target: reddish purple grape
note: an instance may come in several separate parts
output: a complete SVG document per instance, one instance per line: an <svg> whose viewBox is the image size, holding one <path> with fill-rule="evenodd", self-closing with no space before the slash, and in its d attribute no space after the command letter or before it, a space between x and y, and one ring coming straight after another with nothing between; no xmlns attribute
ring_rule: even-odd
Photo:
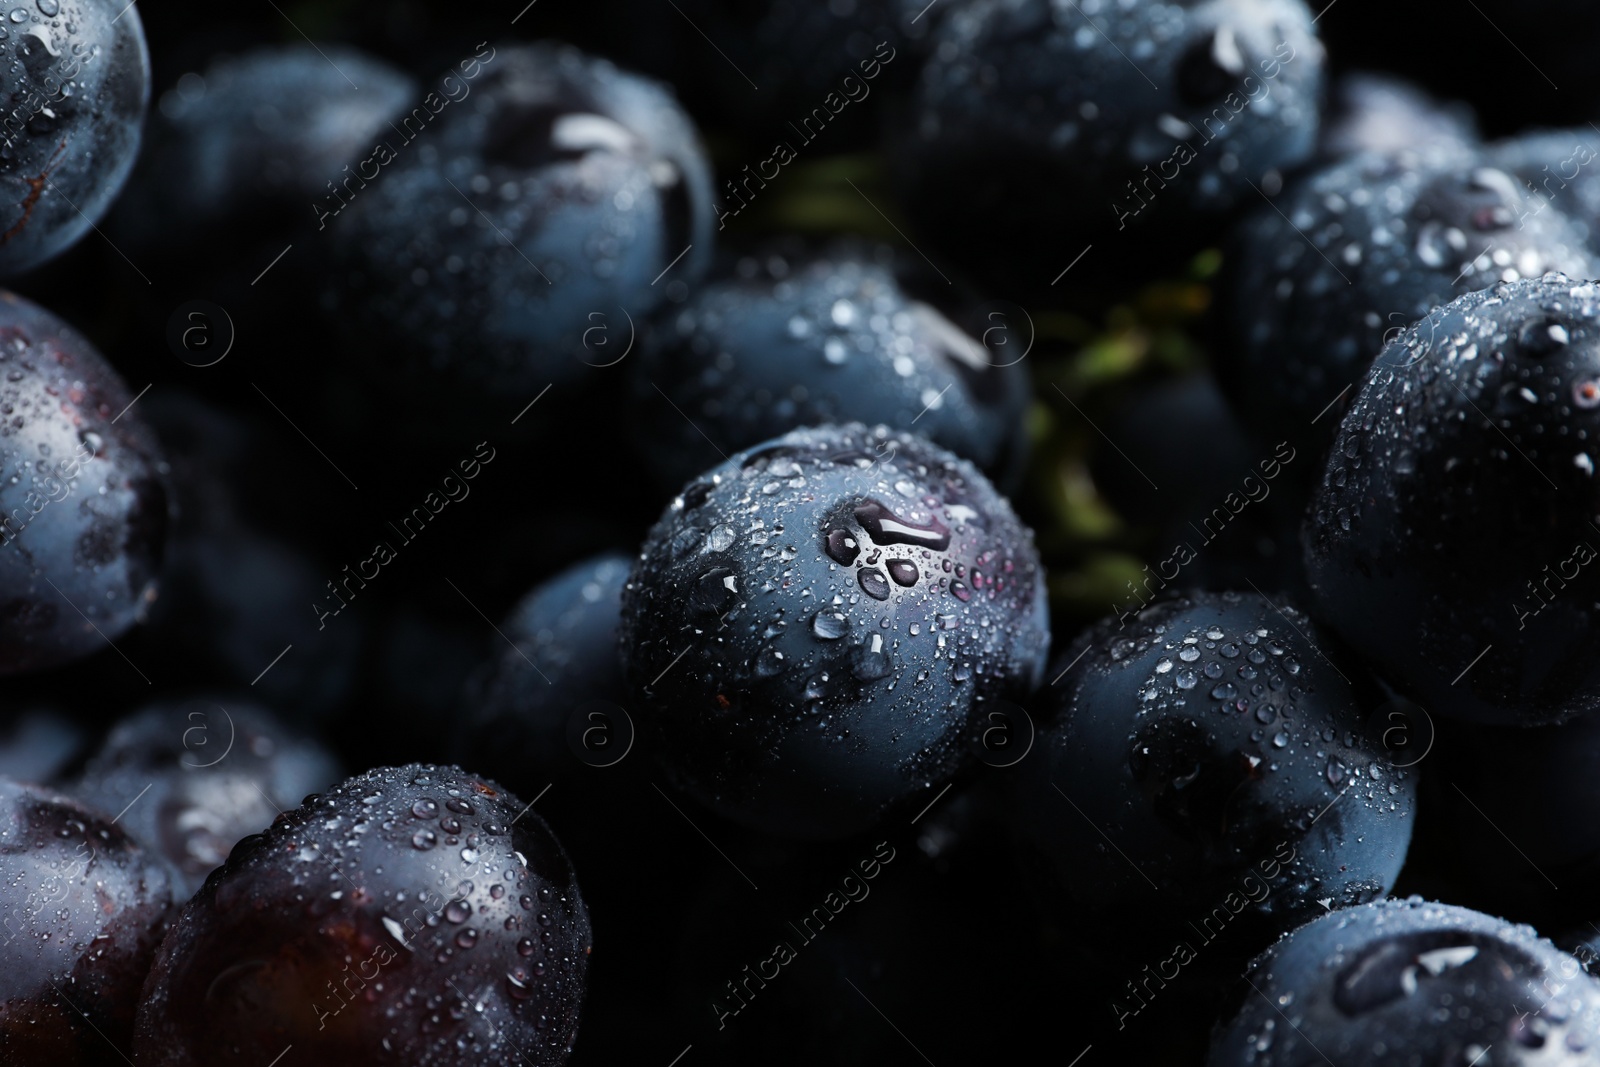
<svg viewBox="0 0 1600 1067"><path fill-rule="evenodd" d="M134 1048L141 1067L265 1063L291 1045L302 1063L551 1067L563 1063L575 1037L591 942L588 916L566 854L537 814L503 787L455 768L415 764L369 771L307 800L261 834L245 838L186 906L157 955L140 1010Z"/></svg>
<svg viewBox="0 0 1600 1067"><path fill-rule="evenodd" d="M163 467L154 436L130 407L136 397L87 340L50 312L12 294L0 292L0 676L60 665L103 649L142 618L153 600L169 517L168 496L158 471Z"/></svg>

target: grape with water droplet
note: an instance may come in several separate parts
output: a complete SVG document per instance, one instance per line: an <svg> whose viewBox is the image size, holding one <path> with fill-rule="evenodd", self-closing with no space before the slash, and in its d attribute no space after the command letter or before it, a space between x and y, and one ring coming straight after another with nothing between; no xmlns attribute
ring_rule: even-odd
<svg viewBox="0 0 1600 1067"><path fill-rule="evenodd" d="M120 0L42 0L34 5L15 4L0 27L0 227L0 278L22 274L71 247L100 220L122 188L137 155L150 89L150 62L138 11Z"/></svg>
<svg viewBox="0 0 1600 1067"><path fill-rule="evenodd" d="M162 1067L225 1063L258 1064L265 1049L304 1046L324 1062L555 1067L570 1053L585 988L591 939L588 913L564 851L537 813L497 784L453 767L416 764L376 769L310 796L260 834L245 838L182 911L155 959L139 1014L133 1047L137 1061Z"/></svg>
<svg viewBox="0 0 1600 1067"><path fill-rule="evenodd" d="M1330 906L1347 906L1379 897L1393 885L1406 856L1415 817L1416 774L1390 766L1382 749L1362 733L1365 687L1357 667L1325 658L1338 653L1295 608L1254 595L1194 593L1150 605L1131 622L1106 619L1061 654L1060 679L1042 695L1052 713L1038 741L1036 757L1021 764L1013 795L1013 827L1027 851L1037 858L1053 908L1086 908L1106 920L1103 936L1122 938L1147 927L1150 908L1173 908L1205 915L1254 875L1265 886L1238 924L1268 938Z"/></svg>
<svg viewBox="0 0 1600 1067"><path fill-rule="evenodd" d="M1526 927L1461 907L1409 897L1336 912L1301 927L1254 960L1233 994L1234 1005L1218 1032L1209 1067L1292 1067L1313 1063L1494 1065L1577 1064L1591 1062L1600 1042L1600 984L1583 972L1578 961Z"/></svg>
<svg viewBox="0 0 1600 1067"><path fill-rule="evenodd" d="M1022 700L1039 681L1049 641L1043 575L1029 532L974 466L915 436L850 425L797 430L732 458L685 488L654 528L624 592L622 647L640 723L675 782L722 814L772 833L802 838L838 837L866 829L893 809L935 792L973 760L986 711L1003 699ZM727 527L737 534L730 543L714 534Z"/></svg>
<svg viewBox="0 0 1600 1067"><path fill-rule="evenodd" d="M759 246L700 289L645 344L634 390L638 440L649 444L640 451L664 489L673 490L719 459L718 451L751 447L793 427L856 421L912 431L972 461L1002 485L1018 476L1026 451L1023 416L1031 394L1025 364L1001 358L974 336L943 282L915 284L925 267L890 247L843 239L820 249L792 241Z"/></svg>
<svg viewBox="0 0 1600 1067"><path fill-rule="evenodd" d="M1593 283L1551 274L1466 295L1436 309L1385 347L1344 419L1303 530L1307 568L1319 616L1389 681L1440 716L1519 725L1548 724L1600 709L1600 544L1600 491L1593 474L1600 410L1585 403L1587 385L1600 378L1600 288Z"/></svg>
<svg viewBox="0 0 1600 1067"><path fill-rule="evenodd" d="M173 898L167 868L137 844L108 816L50 791L0 777L0 959L0 1061L8 1064L73 1065L115 1062L106 1045L127 1049L142 982L165 928Z"/></svg>
<svg viewBox="0 0 1600 1067"><path fill-rule="evenodd" d="M154 598L169 522L169 502L156 440L132 405L135 398L104 358L77 332L49 312L10 293L0 292L0 410L6 417L0 425L0 676L61 665L105 648L143 618Z"/></svg>

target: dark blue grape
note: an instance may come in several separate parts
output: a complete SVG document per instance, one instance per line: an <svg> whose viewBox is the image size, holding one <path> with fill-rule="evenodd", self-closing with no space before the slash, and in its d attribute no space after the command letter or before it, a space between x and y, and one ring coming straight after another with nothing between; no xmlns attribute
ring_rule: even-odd
<svg viewBox="0 0 1600 1067"><path fill-rule="evenodd" d="M623 596L622 648L640 726L677 782L727 817L779 834L831 838L860 830L946 781L973 761L974 737L986 711L1002 699L1022 699L1040 679L1049 642L1043 577L1030 533L974 466L915 436L853 425L797 430L733 457L686 487L653 529Z"/></svg>
<svg viewBox="0 0 1600 1067"><path fill-rule="evenodd" d="M280 233L287 223L313 223L312 207L349 176L350 168L393 132L390 125L425 95L414 80L353 48L305 43L261 49L216 59L202 72L189 72L161 96L146 137L147 146L115 215L119 242L125 234L131 247L163 251L179 240L215 238L219 224L229 226L230 239L236 241L244 225L271 222Z"/></svg>
<svg viewBox="0 0 1600 1067"><path fill-rule="evenodd" d="M1023 340L992 350L902 284L892 248L845 242L811 255L794 248L775 248L740 258L731 273L705 286L660 329L644 355L638 375L641 451L664 484L676 488L719 459L718 452L750 447L795 427L856 421L912 431L978 465L997 480L1006 481L1018 471L1025 448L1024 416L1029 397Z"/></svg>
<svg viewBox="0 0 1600 1067"><path fill-rule="evenodd" d="M1459 103L1443 104L1412 83L1392 75L1357 71L1338 77L1331 86L1329 106L1320 136L1320 155L1336 159L1368 152L1387 154L1438 149L1456 149L1468 154L1480 143L1472 111Z"/></svg>
<svg viewBox="0 0 1600 1067"><path fill-rule="evenodd" d="M473 677L464 696L463 760L495 772L498 777L535 790L552 781L570 781L583 765L604 766L629 755L633 728L626 720L627 689L621 676L617 644L622 592L633 561L625 555L612 553L587 559L557 574L524 597L499 628L494 658Z"/></svg>
<svg viewBox="0 0 1600 1067"><path fill-rule="evenodd" d="M1226 342L1219 348L1218 373L1243 419L1265 441L1287 440L1313 457L1323 453L1365 373L1385 341L1452 298L1505 281L1561 270L1585 278L1600 270L1586 247L1586 230L1476 151L1444 143L1416 152L1352 157L1297 181L1276 205L1263 205L1234 235L1222 300Z"/></svg>
<svg viewBox="0 0 1600 1067"><path fill-rule="evenodd" d="M407 366L434 389L441 380L497 397L532 397L554 380L572 381L584 372L586 332L602 314L620 326L625 314L639 323L662 303L671 287L702 272L712 250L710 171L693 125L664 88L569 47L481 46L475 80L452 79L455 103L441 98L437 119L425 107L408 114L384 144L391 154L324 198L317 223L333 241L343 294L337 308L354 325L386 340L385 367ZM669 278L655 283L692 246Z"/></svg>
<svg viewBox="0 0 1600 1067"><path fill-rule="evenodd" d="M1258 188L1276 189L1284 172L1310 158L1316 143L1325 54L1302 0L1076 4L1070 0L978 0L950 9L934 35L896 162L912 207L931 240L962 251L970 259L1014 275L1025 264L1033 286L1043 289L1054 274L1035 253L1041 233L1078 235L1060 266L1098 234L1102 259L1128 244L1128 229L1153 235L1138 244L1145 258L1198 245L1225 212L1259 200Z"/></svg>
<svg viewBox="0 0 1600 1067"><path fill-rule="evenodd" d="M1500 285L1455 299L1400 334L1383 349L1339 429L1304 528L1307 569L1320 617L1389 680L1436 714L1507 724L1547 724L1600 709L1600 574L1594 439L1600 432L1600 288L1555 275Z"/></svg>
<svg viewBox="0 0 1600 1067"><path fill-rule="evenodd" d="M1335 653L1302 613L1257 595L1195 594L1102 622L1061 655L1055 686L1045 692L1055 719L1019 770L1012 823L1059 893L1056 905L1134 921L1156 906L1205 914L1225 901L1229 917L1249 907L1253 920L1278 932L1330 907L1363 903L1388 892L1407 854L1415 813L1416 774L1386 764L1382 750L1362 731L1365 714L1352 665L1339 666L1325 657Z"/></svg>

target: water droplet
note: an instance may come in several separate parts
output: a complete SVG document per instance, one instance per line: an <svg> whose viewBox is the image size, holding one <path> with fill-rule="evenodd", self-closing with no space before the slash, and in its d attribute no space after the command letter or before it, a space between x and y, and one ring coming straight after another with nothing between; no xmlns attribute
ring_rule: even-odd
<svg viewBox="0 0 1600 1067"><path fill-rule="evenodd" d="M919 573L915 565L905 560L897 559L887 562L887 569L890 576L896 583L904 587L909 587L914 585L918 579Z"/></svg>
<svg viewBox="0 0 1600 1067"><path fill-rule="evenodd" d="M1518 330L1517 339L1519 354L1538 359L1542 359L1557 353L1570 344L1570 333L1564 323L1550 317L1540 317L1526 323Z"/></svg>
<svg viewBox="0 0 1600 1067"><path fill-rule="evenodd" d="M431 830L422 830L415 833L411 839L414 847L419 850L427 850L433 848L437 841L437 837Z"/></svg>
<svg viewBox="0 0 1600 1067"><path fill-rule="evenodd" d="M1329 760L1325 769L1325 775L1330 785L1337 787L1347 777L1348 769L1342 761L1336 757Z"/></svg>
<svg viewBox="0 0 1600 1067"><path fill-rule="evenodd" d="M822 640L835 640L844 636L849 631L849 619L841 612L825 610L817 614L813 621L813 633Z"/></svg>
<svg viewBox="0 0 1600 1067"><path fill-rule="evenodd" d="M755 667L756 674L760 677L772 677L781 672L785 666L785 661L783 653L769 646L762 649L756 658Z"/></svg>
<svg viewBox="0 0 1600 1067"><path fill-rule="evenodd" d="M854 510L855 517L876 544L883 546L905 544L914 545L941 552L949 547L951 532L936 518L931 518L926 525L917 525L901 519L880 502L871 499Z"/></svg>
<svg viewBox="0 0 1600 1067"><path fill-rule="evenodd" d="M690 610L696 614L722 616L737 603L737 580L730 569L718 566L706 572L697 580L688 597Z"/></svg>
<svg viewBox="0 0 1600 1067"><path fill-rule="evenodd" d="M1416 245L1417 257L1423 265L1432 268L1442 267L1449 259L1452 251L1446 235L1447 226L1438 220L1429 220L1419 228Z"/></svg>
<svg viewBox="0 0 1600 1067"><path fill-rule="evenodd" d="M825 539L825 549L829 557L839 564L845 566L853 564L860 551L860 546L848 531L836 529L829 531Z"/></svg>
<svg viewBox="0 0 1600 1067"><path fill-rule="evenodd" d="M861 589L869 596L880 601L887 600L890 593L890 587L882 572L872 568L862 568L857 573L858 583Z"/></svg>
<svg viewBox="0 0 1600 1067"><path fill-rule="evenodd" d="M459 924L464 922L471 916L471 908L464 901L457 899L449 902L445 909L445 918L453 924Z"/></svg>
<svg viewBox="0 0 1600 1067"><path fill-rule="evenodd" d="M862 645L855 650L852 656L852 673L858 680L871 681L886 677L890 672L891 666L889 656L885 653L883 638L875 633Z"/></svg>
<svg viewBox="0 0 1600 1067"><path fill-rule="evenodd" d="M416 801L412 806L411 810L414 817L430 819L437 816L439 809L437 803L429 798L423 798Z"/></svg>

